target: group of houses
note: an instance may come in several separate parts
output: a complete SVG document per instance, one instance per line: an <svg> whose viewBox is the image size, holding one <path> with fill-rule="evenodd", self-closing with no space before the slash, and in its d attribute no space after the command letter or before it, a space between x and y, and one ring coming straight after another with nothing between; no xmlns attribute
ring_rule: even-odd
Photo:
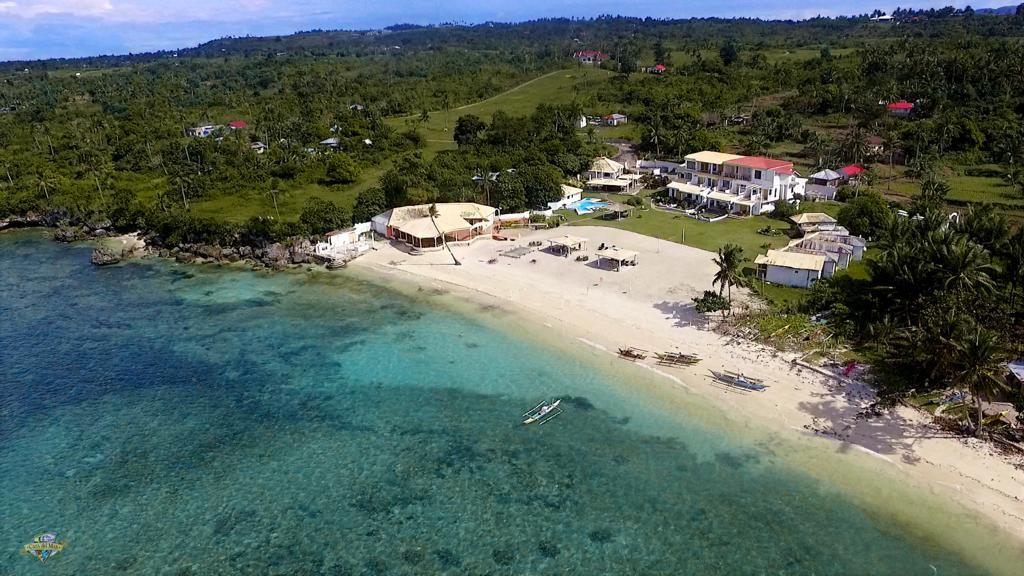
<svg viewBox="0 0 1024 576"><path fill-rule="evenodd" d="M661 163L672 166L658 166L659 173L665 167L665 173L674 178L668 185L669 197L692 209L717 211L724 214L753 215L765 214L774 210L775 204L804 196L807 179L798 175L792 162L759 156L745 156L712 151L704 151L687 155L683 164Z"/></svg>
<svg viewBox="0 0 1024 576"><path fill-rule="evenodd" d="M766 254L757 256L755 260L758 278L773 284L802 288L809 288L818 280L831 277L839 271L847 268L851 263L862 260L867 243L863 238L853 235L828 214L820 213L801 213L791 218L797 235L786 247L775 250L768 250Z"/></svg>

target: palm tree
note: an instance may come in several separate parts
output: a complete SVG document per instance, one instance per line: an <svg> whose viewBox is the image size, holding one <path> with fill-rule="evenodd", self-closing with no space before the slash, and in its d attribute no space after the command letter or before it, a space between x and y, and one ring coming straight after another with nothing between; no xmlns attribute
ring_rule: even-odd
<svg viewBox="0 0 1024 576"><path fill-rule="evenodd" d="M1000 378L1003 371L1004 358L1001 343L997 333L976 326L971 330L967 331L951 343L953 348L954 384L967 388L973 397L977 413L977 426L974 434L980 437L983 432L983 398L989 398L997 391L1005 387Z"/></svg>
<svg viewBox="0 0 1024 576"><path fill-rule="evenodd" d="M958 236L952 241L936 247L940 258L938 269L943 287L955 294L962 295L974 293L983 295L991 293L995 287L994 278L998 272L998 268L991 264L989 254L982 246ZM935 236L947 237L943 233Z"/></svg>
<svg viewBox="0 0 1024 576"><path fill-rule="evenodd" d="M1013 310L1016 302L1015 299L1018 286L1024 278L1024 229L1020 229L1007 243L1005 256L1006 262L1006 267L1005 272L1008 277L1010 293L1010 309Z"/></svg>
<svg viewBox="0 0 1024 576"><path fill-rule="evenodd" d="M461 265L461 263L455 256L447 242L444 235L440 230L436 222L436 218L438 214L436 203L432 203L429 208L429 214L431 221L442 240L442 244L452 257L454 265Z"/></svg>
<svg viewBox="0 0 1024 576"><path fill-rule="evenodd" d="M714 277L712 285L719 285L719 295L728 289L728 298L731 308L731 286L741 286L744 280L741 267L742 263L746 261L742 254L743 250L740 246L733 244L728 244L718 249L718 257L712 260L719 267Z"/></svg>

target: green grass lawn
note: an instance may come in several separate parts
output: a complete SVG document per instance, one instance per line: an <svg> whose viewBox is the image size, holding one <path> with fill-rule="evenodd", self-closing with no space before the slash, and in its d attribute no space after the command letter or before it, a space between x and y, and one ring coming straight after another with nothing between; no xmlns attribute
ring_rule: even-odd
<svg viewBox="0 0 1024 576"><path fill-rule="evenodd" d="M612 72L592 67L561 70L541 76L483 101L451 109L447 114L442 111L431 112L427 121L420 123L419 115L391 118L386 121L397 129L413 126L426 138L426 158L430 157L438 151L456 147L451 134L458 116L475 114L485 121L489 121L492 115L499 110L514 116L530 115L540 103L561 104L571 103L583 86L596 81L602 81L612 76ZM624 137L616 135L631 133L629 124L621 127L600 128L599 133L602 137Z"/></svg>

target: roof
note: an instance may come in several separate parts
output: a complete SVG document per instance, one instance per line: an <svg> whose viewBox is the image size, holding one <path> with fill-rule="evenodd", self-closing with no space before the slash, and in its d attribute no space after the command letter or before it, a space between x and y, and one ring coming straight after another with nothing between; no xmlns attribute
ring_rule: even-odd
<svg viewBox="0 0 1024 576"><path fill-rule="evenodd" d="M767 254L757 256L755 260L755 264L765 264L771 266L776 266L797 269L820 271L824 265L826 260L825 256L797 252L793 252L778 250L768 250Z"/></svg>
<svg viewBox="0 0 1024 576"><path fill-rule="evenodd" d="M1020 381L1024 381L1024 359L1020 359L1015 361L1007 363L1007 367L1012 374Z"/></svg>
<svg viewBox="0 0 1024 576"><path fill-rule="evenodd" d="M596 178L588 181L586 185L601 186L607 186L628 187L632 183L628 180L624 180L612 178Z"/></svg>
<svg viewBox="0 0 1024 576"><path fill-rule="evenodd" d="M407 234L421 238L436 237L438 228L444 233L471 228L472 224L466 219L482 220L494 214L496 208L474 203L436 203L437 216L432 223L429 213L430 204L400 207L391 210L387 225L398 229Z"/></svg>
<svg viewBox="0 0 1024 576"><path fill-rule="evenodd" d="M638 252L616 248L613 247L598 251L597 256L614 260L621 262L636 259Z"/></svg>
<svg viewBox="0 0 1024 576"><path fill-rule="evenodd" d="M842 179L844 175L830 169L826 169L813 174L809 178L817 179L822 180L833 180Z"/></svg>
<svg viewBox="0 0 1024 576"><path fill-rule="evenodd" d="M706 191L700 187L692 184L682 182L672 181L666 187L686 193L694 194L705 195Z"/></svg>
<svg viewBox="0 0 1024 576"><path fill-rule="evenodd" d="M573 58L592 57L596 57L604 59L609 59L608 55L604 54L604 53L597 50L581 50L574 53Z"/></svg>
<svg viewBox="0 0 1024 576"><path fill-rule="evenodd" d="M555 245L570 247L578 246L586 243L586 239L569 235L564 235L549 239L548 242Z"/></svg>
<svg viewBox="0 0 1024 576"><path fill-rule="evenodd" d="M607 115L603 118L608 119L622 119L626 118L626 116L620 113L614 113Z"/></svg>
<svg viewBox="0 0 1024 576"><path fill-rule="evenodd" d="M228 127L235 129L244 129L248 127L248 125L245 121L239 120L229 122Z"/></svg>
<svg viewBox="0 0 1024 576"><path fill-rule="evenodd" d="M320 142L321 145L332 146L336 146L338 145L340 141L339 139L335 137L331 137L324 140Z"/></svg>
<svg viewBox="0 0 1024 576"><path fill-rule="evenodd" d="M632 206L625 204L612 201L609 201L604 208L612 212L618 212L616 213L627 212L632 210Z"/></svg>
<svg viewBox="0 0 1024 576"><path fill-rule="evenodd" d="M563 198L578 194L582 194L583 190L582 189L562 184L561 187Z"/></svg>
<svg viewBox="0 0 1024 576"><path fill-rule="evenodd" d="M866 247L867 243L863 238L845 233L839 233L830 229L829 231L822 231L812 232L802 237L789 242L789 246L794 246L806 241L811 241L840 244L851 247Z"/></svg>
<svg viewBox="0 0 1024 576"><path fill-rule="evenodd" d="M712 191L707 194L707 197L710 199L728 202L736 202L740 200L739 196L719 191Z"/></svg>
<svg viewBox="0 0 1024 576"><path fill-rule="evenodd" d="M743 158L743 156L712 151L703 151L688 155L684 159L700 162L716 164L721 164L727 161Z"/></svg>
<svg viewBox="0 0 1024 576"><path fill-rule="evenodd" d="M803 224L835 223L838 221L827 214L821 213L808 212L795 215L791 217L791 220L798 225Z"/></svg>
<svg viewBox="0 0 1024 576"><path fill-rule="evenodd" d="M792 173L793 166L792 162L764 157L756 156L746 156L727 161L724 164L762 170L776 170L787 169Z"/></svg>
<svg viewBox="0 0 1024 576"><path fill-rule="evenodd" d="M853 165L849 165L842 168L840 170L846 177L851 177L866 171L866 169L858 165L854 164Z"/></svg>
<svg viewBox="0 0 1024 576"><path fill-rule="evenodd" d="M594 172L609 173L620 172L624 167L623 165L604 156L594 159L589 171Z"/></svg>
<svg viewBox="0 0 1024 576"><path fill-rule="evenodd" d="M904 100L893 102L888 104L887 107L890 110L910 110L914 108L914 104Z"/></svg>
<svg viewBox="0 0 1024 576"><path fill-rule="evenodd" d="M666 66L662 65L663 64L658 64L653 67L654 69L659 71L663 71L667 69Z"/></svg>

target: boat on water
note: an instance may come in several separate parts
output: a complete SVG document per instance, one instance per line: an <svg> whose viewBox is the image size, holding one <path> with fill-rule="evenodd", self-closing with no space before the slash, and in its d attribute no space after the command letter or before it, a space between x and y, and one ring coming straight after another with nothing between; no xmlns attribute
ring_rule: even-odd
<svg viewBox="0 0 1024 576"><path fill-rule="evenodd" d="M560 407L561 399L555 399L542 402L527 412L523 414L524 419L523 423L524 425L536 423L540 424L544 424L564 412Z"/></svg>
<svg viewBox="0 0 1024 576"><path fill-rule="evenodd" d="M711 371L714 379L725 384L739 388L752 391L764 391L767 387L762 380L746 376L742 374L728 371L722 372Z"/></svg>

